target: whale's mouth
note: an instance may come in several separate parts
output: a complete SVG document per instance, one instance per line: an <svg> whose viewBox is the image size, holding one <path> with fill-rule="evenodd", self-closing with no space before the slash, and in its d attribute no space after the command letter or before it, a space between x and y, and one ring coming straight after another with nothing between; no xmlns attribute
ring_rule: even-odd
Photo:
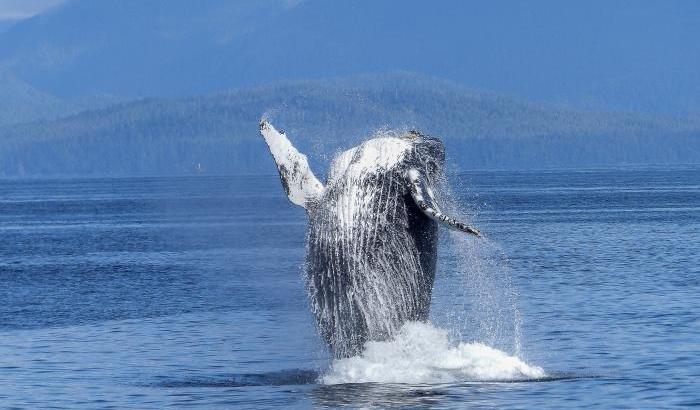
<svg viewBox="0 0 700 410"><path fill-rule="evenodd" d="M392 340L379 342L368 342L362 354L354 357L335 360L328 371L319 378L323 384L370 383L425 384L439 384L469 382L510 382L551 380L557 376L549 375L540 367L529 364L519 358L480 343L453 342L449 340L447 332L428 323L407 322Z"/></svg>

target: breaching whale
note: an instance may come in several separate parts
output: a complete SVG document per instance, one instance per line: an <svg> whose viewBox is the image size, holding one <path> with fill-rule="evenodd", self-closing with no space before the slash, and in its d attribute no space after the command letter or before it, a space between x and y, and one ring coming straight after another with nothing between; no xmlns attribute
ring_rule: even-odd
<svg viewBox="0 0 700 410"><path fill-rule="evenodd" d="M406 321L427 321L437 259L438 225L479 236L478 230L444 214L437 204L433 189L443 176L445 154L442 142L413 131L404 135L374 138L339 154L332 163L325 187L312 173L307 158L294 147L283 132L278 132L268 121L261 121L260 131L276 163L284 189L291 202L306 209L309 218L305 277L312 308L321 334L335 357L347 357L357 355L367 341L386 339L394 335Z"/></svg>

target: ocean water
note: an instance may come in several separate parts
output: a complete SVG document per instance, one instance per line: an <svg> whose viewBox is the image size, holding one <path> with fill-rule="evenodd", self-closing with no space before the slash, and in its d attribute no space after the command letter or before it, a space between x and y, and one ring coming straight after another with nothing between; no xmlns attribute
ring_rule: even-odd
<svg viewBox="0 0 700 410"><path fill-rule="evenodd" d="M362 356L332 362L318 338L300 274L304 258L305 213L287 202L276 176L0 181L0 408L320 408L646 408L695 407L700 400L700 168L528 172L472 172L452 176L452 210L472 220L488 237L482 241L443 231L430 324L408 323L394 340L368 344Z"/></svg>

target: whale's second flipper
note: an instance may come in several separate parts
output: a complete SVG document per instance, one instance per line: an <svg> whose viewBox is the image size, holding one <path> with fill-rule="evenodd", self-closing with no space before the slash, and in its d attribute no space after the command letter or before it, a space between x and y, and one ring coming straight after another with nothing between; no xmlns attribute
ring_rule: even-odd
<svg viewBox="0 0 700 410"><path fill-rule="evenodd" d="M461 222L442 213L439 208L436 202L431 189L425 183L418 170L414 169L410 169L407 173L408 178L410 182L410 190L413 200L425 215L439 223L444 225L449 228L455 230L468 233L477 236L481 236L480 232L475 228Z"/></svg>
<svg viewBox="0 0 700 410"><path fill-rule="evenodd" d="M308 162L307 157L299 152L291 143L284 133L280 133L267 121L263 120L260 124L260 132L267 144L276 163L284 189L291 202L308 209L308 204L315 201L322 196L324 189L323 185L314 175L310 169Z"/></svg>

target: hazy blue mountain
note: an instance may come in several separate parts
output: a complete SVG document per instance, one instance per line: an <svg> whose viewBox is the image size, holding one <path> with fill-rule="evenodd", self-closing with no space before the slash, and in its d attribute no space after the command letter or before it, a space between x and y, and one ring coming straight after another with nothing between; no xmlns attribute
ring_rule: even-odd
<svg viewBox="0 0 700 410"><path fill-rule="evenodd" d="M0 120L0 124L7 124L25 122L45 118L53 118L70 113L75 109L72 104L67 103L52 95L38 90L22 81L12 74L0 71Z"/></svg>
<svg viewBox="0 0 700 410"><path fill-rule="evenodd" d="M406 130L416 128L445 140L452 169L533 168L700 162L700 118L674 119L626 114L587 113L560 109L472 91L450 82L405 73L381 76L362 76L336 80L295 82L280 85L248 88L206 97L170 99L149 99L84 113L55 121L19 125L0 129L0 176L74 176L193 174L200 170L207 173L274 173L274 165L257 131L258 122L263 115L286 131L297 145L311 156L313 165L321 174L337 149L349 147L381 129Z"/></svg>
<svg viewBox="0 0 700 410"><path fill-rule="evenodd" d="M233 1L147 0L69 0L64 6L19 23L0 35L0 65L38 91L64 99L105 94L127 97L174 97L216 92L231 88L298 79L309 79L404 70L445 78L467 86L530 99L569 104L572 108L629 110L671 114L700 111L700 18L700 2L690 0L654 1L595 0L583 2L536 0L527 2L446 0L435 2L412 0L303 1L287 0Z"/></svg>
<svg viewBox="0 0 700 410"><path fill-rule="evenodd" d="M0 125L7 125L42 120L49 120L73 114L89 109L95 109L108 106L120 101L118 97L103 95L87 95L71 99L60 98L46 92L41 91L10 73L0 71L0 119Z"/></svg>

